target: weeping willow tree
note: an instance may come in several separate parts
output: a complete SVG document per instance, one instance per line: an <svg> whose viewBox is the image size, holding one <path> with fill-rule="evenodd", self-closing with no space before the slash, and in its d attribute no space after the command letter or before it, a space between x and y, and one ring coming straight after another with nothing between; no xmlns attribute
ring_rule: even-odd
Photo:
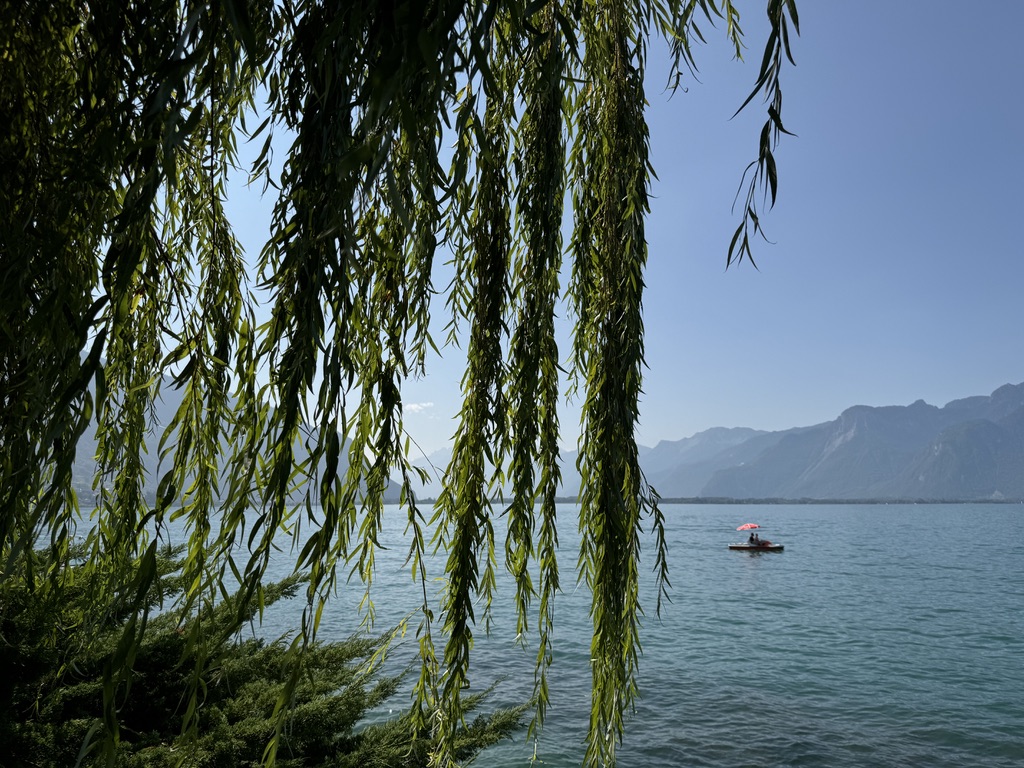
<svg viewBox="0 0 1024 768"><path fill-rule="evenodd" d="M664 595L668 570L657 497L640 471L634 437L644 360L641 306L651 165L644 90L651 39L667 40L670 84L695 71L695 46L716 26L739 56L744 45L738 8L729 0L135 0L13 0L0 9L0 313L0 533L5 579L19 579L42 594L65 589L81 570L66 568L73 543L85 543L93 567L88 583L97 626L113 605L136 605L105 671L106 715L99 737L117 743L117 707L145 633L161 532L174 520L187 531L181 610L199 615L237 582L245 603L259 605L271 551L303 532L294 567L311 575L295 654L312 645L326 601L351 572L370 590L388 482L401 485L411 574L424 588L416 632L422 665L415 691L415 721L438 739L437 766L454 762L448 746L462 721L474 634L486 627L499 566L513 574L519 630L537 637L535 730L544 719L558 569L555 497L559 485L558 418L563 369L582 406L579 580L591 590L593 695L585 764L611 764L637 693L640 537L648 526L656 532L653 565ZM403 384L425 372L428 355L444 343L431 337L431 317L441 318L466 351L462 406L443 492L430 510L418 505L403 419ZM746 259L777 188L773 150L782 132L780 77L798 21L794 0L766 0L769 32L750 98L768 105L757 153L740 185L741 217L726 258ZM269 241L248 262L224 210L229 181L238 171L240 141L264 148L247 174L276 199ZM80 505L71 477L82 436L96 431L95 509ZM181 402L171 422L154 428L153 405L172 386ZM564 304L575 322L570 351L558 350L553 317ZM439 604L427 590L429 556L447 557ZM200 620L189 624L188 650L201 670L206 639ZM184 727L195 728L203 681L197 671ZM156 498L145 493L148 454L160 458ZM438 259L451 261L451 284L434 285ZM495 546L497 523L508 526L503 554ZM501 487L511 491L499 508L492 501Z"/></svg>

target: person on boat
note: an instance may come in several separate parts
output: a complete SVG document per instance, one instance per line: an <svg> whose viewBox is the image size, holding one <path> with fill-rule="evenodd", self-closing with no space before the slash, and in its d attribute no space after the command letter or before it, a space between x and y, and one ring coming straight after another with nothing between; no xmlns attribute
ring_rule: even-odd
<svg viewBox="0 0 1024 768"><path fill-rule="evenodd" d="M761 544L758 534L754 533L752 535L752 543L757 546L760 546Z"/></svg>
<svg viewBox="0 0 1024 768"><path fill-rule="evenodd" d="M755 543L755 533L751 532L748 539L748 543L752 545Z"/></svg>

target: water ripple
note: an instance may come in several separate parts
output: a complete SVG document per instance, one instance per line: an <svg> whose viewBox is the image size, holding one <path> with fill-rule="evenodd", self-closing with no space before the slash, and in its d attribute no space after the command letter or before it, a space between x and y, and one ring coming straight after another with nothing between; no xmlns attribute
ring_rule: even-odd
<svg viewBox="0 0 1024 768"><path fill-rule="evenodd" d="M778 766L920 766L926 768L1024 765L1024 741L1018 732L1024 720L1024 613L1024 545L1022 509L1009 505L787 506L665 506L674 590L660 618L644 619L640 701L619 753L619 768ZM540 765L555 768L579 765L589 711L589 594L571 588L556 601L556 662L551 674L552 701L539 749ZM473 674L482 686L505 674L497 702L522 701L532 692L534 651L514 645L514 619L502 598L511 585L500 583L493 636L477 638ZM380 627L416 607L418 596L406 573L398 575L404 546L380 553L377 595ZM735 526L750 519L766 525L766 536L786 544L784 553L750 555L725 548L736 537ZM480 763L495 768L528 765L534 748L522 735L482 756ZM562 535L564 584L573 584L575 510L569 505L562 510L572 523ZM328 620L330 630L345 635L355 627L343 598ZM642 603L654 614L654 577L643 584Z"/></svg>

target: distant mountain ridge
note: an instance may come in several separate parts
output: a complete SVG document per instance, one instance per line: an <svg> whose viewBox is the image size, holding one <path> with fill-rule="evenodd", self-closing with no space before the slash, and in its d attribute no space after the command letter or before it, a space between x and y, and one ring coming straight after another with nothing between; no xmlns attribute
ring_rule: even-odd
<svg viewBox="0 0 1024 768"><path fill-rule="evenodd" d="M864 499L937 501L1024 500L1024 383L1003 385L989 395L954 400L940 408L919 400L907 406L851 406L831 422L777 431L715 427L680 440L659 442L654 448L639 447L640 462L649 482L663 498L772 499L839 501ZM83 499L91 498L96 440L90 432L82 437L75 469L75 485ZM439 495L441 478L450 460L450 451L441 451L418 464L431 467L431 480L415 491L420 499ZM581 481L575 468L577 452L562 453L562 497L576 497ZM155 423L168 423L181 397L169 388L156 407ZM145 457L147 466L146 495L153 497L159 474L153 452ZM399 484L392 483L385 500L397 502Z"/></svg>
<svg viewBox="0 0 1024 768"><path fill-rule="evenodd" d="M779 437L750 459L715 469L697 495L706 497L844 500L855 499L905 500L967 500L1024 498L1024 384L1002 386L990 395L955 400L940 409L919 400L908 406L852 406L832 422L770 434ZM664 495L676 495L671 482L658 490Z"/></svg>
<svg viewBox="0 0 1024 768"><path fill-rule="evenodd" d="M940 408L919 400L907 406L851 406L834 420L811 426L769 432L743 428L713 428L678 441L662 441L653 448L640 448L640 462L649 482L663 498L776 499L838 501L858 499L956 501L1024 499L1024 384L1007 384L988 395L957 399ZM574 497L579 492L579 477L575 470L576 452L567 452L562 455L563 496ZM437 496L439 484L435 479L417 494L424 497ZM443 471L450 456L444 452L431 457L432 463Z"/></svg>
<svg viewBox="0 0 1024 768"><path fill-rule="evenodd" d="M140 458L143 466L142 493L149 503L155 503L159 481L163 473L169 469L169 461L160 462L155 447L165 425L170 424L182 401L182 392L165 379L159 397L152 403L151 424L147 437L147 450ZM97 468L98 441L95 426L85 431L79 440L72 472L72 485L81 502L88 507L95 504L97 500L94 484ZM401 484L391 481L385 489L384 498L385 503L396 503L400 500ZM310 456L303 439L295 442L294 450L296 463L306 462ZM337 473L343 477L348 469L348 440L344 440ZM299 483L294 489L290 497L291 503L299 503L304 497L307 487ZM315 441L316 429L307 426L307 439ZM230 450L225 441L222 450L224 456L230 455ZM318 471L323 472L325 464L322 460Z"/></svg>

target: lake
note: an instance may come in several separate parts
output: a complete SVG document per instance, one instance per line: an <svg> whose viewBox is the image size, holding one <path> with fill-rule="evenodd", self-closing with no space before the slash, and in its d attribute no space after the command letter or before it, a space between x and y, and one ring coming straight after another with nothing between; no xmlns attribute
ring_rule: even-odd
<svg viewBox="0 0 1024 768"><path fill-rule="evenodd" d="M619 768L669 766L928 766L1024 766L1024 505L679 505L665 504L673 599L656 618L653 576L645 584L641 697L619 752ZM576 588L576 508L560 506L563 592L556 601L556 641L550 708L538 751L539 765L555 768L579 765L589 711L589 595L585 587ZM494 703L524 701L531 693L534 649L515 646L509 582L500 583L492 636L477 640L472 680L481 687L501 676ZM380 630L417 606L417 589L402 566L404 513L394 507L391 548L378 554L378 580L373 590ZM325 615L322 638L345 637L357 626L352 614L361 590L354 584ZM527 765L534 750L524 733L480 756L478 764L498 768ZM762 537L785 544L782 554L728 551L727 544L747 538L734 528L747 521L762 525ZM268 632L288 625L297 606L285 606L269 615ZM654 547L647 546L644 573L651 574ZM414 651L411 643L395 658L405 663Z"/></svg>

